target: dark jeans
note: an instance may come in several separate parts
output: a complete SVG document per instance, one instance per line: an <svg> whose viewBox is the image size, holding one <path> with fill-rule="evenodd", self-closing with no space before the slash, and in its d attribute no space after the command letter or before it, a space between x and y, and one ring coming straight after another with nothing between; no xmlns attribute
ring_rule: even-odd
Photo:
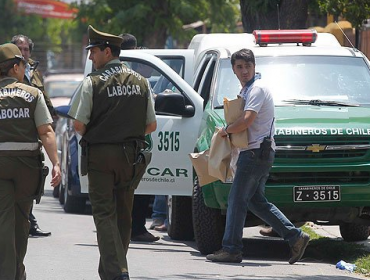
<svg viewBox="0 0 370 280"><path fill-rule="evenodd" d="M235 176L228 199L228 205L225 231L222 245L225 250L232 253L239 253L242 249L243 245L242 240L243 230L246 217L248 210L252 212L257 216L268 224L292 246L302 234L301 230L296 228L274 204L268 202L265 196L265 184L268 178L271 167L274 160L275 152L271 150L269 158L265 160L260 158L261 153L261 149L252 149L254 150L241 151L237 163L237 168Z"/></svg>

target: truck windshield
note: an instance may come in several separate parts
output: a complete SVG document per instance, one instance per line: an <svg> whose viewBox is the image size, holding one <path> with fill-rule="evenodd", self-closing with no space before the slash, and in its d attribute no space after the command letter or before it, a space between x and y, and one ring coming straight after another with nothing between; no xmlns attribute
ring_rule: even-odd
<svg viewBox="0 0 370 280"><path fill-rule="evenodd" d="M333 103L370 106L370 72L368 67L363 58L328 56L282 56L280 57L260 57L256 58L256 72L261 73L263 79L270 88L274 98L275 105L281 105L285 106L294 105L300 105L293 102L295 100L305 100L309 106L311 100L329 101ZM218 106L222 106L224 97L231 99L235 99L241 88L240 84L232 70L230 59L224 59L220 61L218 72L213 102L214 107Z"/></svg>

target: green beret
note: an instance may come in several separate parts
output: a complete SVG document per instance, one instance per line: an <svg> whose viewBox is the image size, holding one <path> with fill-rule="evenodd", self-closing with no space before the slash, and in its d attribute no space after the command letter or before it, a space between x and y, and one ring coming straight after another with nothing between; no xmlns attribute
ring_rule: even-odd
<svg viewBox="0 0 370 280"><path fill-rule="evenodd" d="M85 48L88 50L92 48L93 47L106 45L107 46L115 46L119 48L121 47L121 43L123 42L123 38L110 34L102 32L99 31L95 29L90 25L89 25L88 29L89 45Z"/></svg>
<svg viewBox="0 0 370 280"><path fill-rule="evenodd" d="M20 50L19 49L15 44L9 43L5 43L7 44L0 45L0 63L2 63L8 60L10 60L16 58L23 59L21 60L25 61Z"/></svg>

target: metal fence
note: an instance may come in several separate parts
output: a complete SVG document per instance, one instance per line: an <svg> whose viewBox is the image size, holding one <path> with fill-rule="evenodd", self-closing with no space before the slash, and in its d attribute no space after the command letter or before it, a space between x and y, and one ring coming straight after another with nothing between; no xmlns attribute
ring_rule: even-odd
<svg viewBox="0 0 370 280"><path fill-rule="evenodd" d="M42 42L34 42L35 46L31 56L32 59L39 61L38 70L44 74L51 70L57 70L61 69L66 70L70 69L71 71L84 68L87 53L82 43L77 43L56 45L48 43Z"/></svg>

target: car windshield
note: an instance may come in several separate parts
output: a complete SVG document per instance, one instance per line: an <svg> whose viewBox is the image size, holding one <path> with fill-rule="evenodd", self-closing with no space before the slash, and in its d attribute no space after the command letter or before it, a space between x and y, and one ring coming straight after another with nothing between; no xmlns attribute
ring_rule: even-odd
<svg viewBox="0 0 370 280"><path fill-rule="evenodd" d="M275 105L307 104L314 105L322 105L326 104L340 106L344 104L355 105L370 105L370 72L368 67L363 58L327 56L286 56L284 57L262 57L256 58L256 72L261 73L262 79L266 81L274 97ZM213 102L214 107L222 106L224 97L231 99L235 99L241 88L240 84L232 70L230 59L224 59L220 61L218 75Z"/></svg>
<svg viewBox="0 0 370 280"><path fill-rule="evenodd" d="M70 98L81 81L77 80L75 81L51 81L47 83L45 83L45 90L48 95L50 98L61 97L66 97Z"/></svg>

